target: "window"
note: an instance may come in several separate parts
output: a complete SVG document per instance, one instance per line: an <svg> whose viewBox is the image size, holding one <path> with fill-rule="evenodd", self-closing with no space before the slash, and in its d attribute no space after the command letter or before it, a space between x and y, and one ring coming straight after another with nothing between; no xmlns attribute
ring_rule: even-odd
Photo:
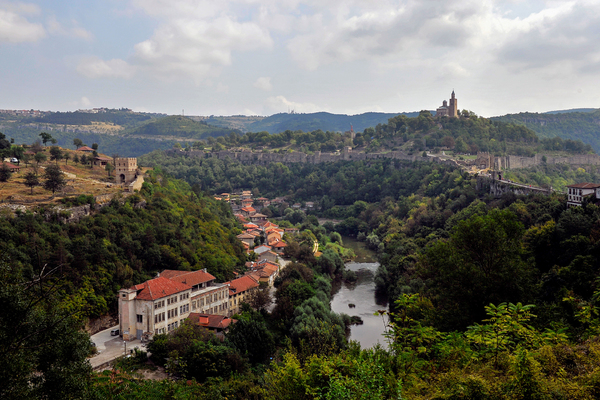
<svg viewBox="0 0 600 400"><path fill-rule="evenodd" d="M137 317L137 321L138 323L142 323L143 321L143 316L138 314Z"/></svg>

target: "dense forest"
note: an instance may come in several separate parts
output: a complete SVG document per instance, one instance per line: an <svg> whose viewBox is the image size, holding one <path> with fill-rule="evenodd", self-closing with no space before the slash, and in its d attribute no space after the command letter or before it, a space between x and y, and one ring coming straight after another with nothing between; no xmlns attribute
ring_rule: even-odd
<svg viewBox="0 0 600 400"><path fill-rule="evenodd" d="M563 139L579 140L591 145L596 152L600 151L600 142L599 135L600 129L598 125L600 121L600 111L598 110L576 112L576 110L572 112L558 113L528 113L510 114L503 116L491 118L493 120L522 125L538 133L540 137L548 138L559 137Z"/></svg>
<svg viewBox="0 0 600 400"><path fill-rule="evenodd" d="M199 141L185 144L185 149L209 149L213 151L228 148L236 149L242 147L265 151L300 151L310 153L317 151L333 152L345 146L351 146L357 151L374 152L378 151L403 150L410 154L427 150L436 153L445 150L451 150L459 154L475 154L480 151L486 151L498 155L508 154L530 156L540 152L577 153L593 153L592 147L578 140L555 138L538 138L535 132L519 124L501 122L479 117L471 112L464 110L459 118L440 117L435 119L429 111L421 111L417 117L410 118L404 115L399 115L391 118L385 123L380 123L361 132L354 132L354 139L349 132L324 131L320 129L308 132L290 129L273 134L266 131L251 132L241 135L234 133L205 141Z"/></svg>
<svg viewBox="0 0 600 400"><path fill-rule="evenodd" d="M86 342L75 334L79 319L111 308L110 293L167 266L185 269L204 267L223 280L242 270L245 257L235 242L236 224L225 204L211 199L197 182L191 187L157 170L139 195L115 201L95 215L70 225L57 223L58 215L44 223L43 214L22 213L2 222L2 270L7 283L0 291L4 318L51 343L26 354L30 341L17 342L1 324L0 345L12 364L0 371L4 378L0 390L5 397L87 398L336 399L342 398L375 399L533 399L594 399L600 392L597 365L599 361L598 250L600 208L592 204L567 209L562 195L494 198L476 190L474 177L448 166L424 163L410 166L383 160L371 163L311 166L318 180L331 176L321 187L306 185L311 194L330 198L321 212L335 214L341 222L320 225L314 215L284 213L285 223L296 223L303 233L291 241L285 255L292 260L275 283L275 308L268 312L269 292L263 290L246 305L223 343L197 325L185 324L173 334L157 335L148 346L152 364L143 350L118 361L115 370L93 375L85 365ZM378 288L392 299L390 310L381 310L382 319L388 323L387 348L363 349L345 339L344 332L351 318L330 312L329 301L332 279L349 279L338 251L342 234L355 236L377 251L381 265L377 277ZM138 378L136 370L163 365L175 380L153 381ZM349 200L338 204L332 186L340 186L343 198L372 180L381 191L360 190ZM48 338L40 320L73 335ZM310 248L315 239L324 247L323 256L315 257ZM290 166L288 181L298 180L305 171ZM39 297L54 285L60 286L53 296ZM299 192L292 182L280 190ZM44 376L24 386L27 376ZM361 181L361 173L374 178ZM27 354L27 364L17 363Z"/></svg>

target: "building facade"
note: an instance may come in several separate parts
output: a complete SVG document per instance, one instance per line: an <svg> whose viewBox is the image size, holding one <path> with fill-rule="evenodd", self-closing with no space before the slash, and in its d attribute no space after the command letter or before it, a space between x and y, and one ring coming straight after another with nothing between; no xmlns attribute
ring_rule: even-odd
<svg viewBox="0 0 600 400"><path fill-rule="evenodd" d="M436 109L436 113L435 116L437 117L439 116L458 117L458 110L457 101L454 90L453 90L451 94L451 99L450 97L449 103L444 99L442 106Z"/></svg>
<svg viewBox="0 0 600 400"><path fill-rule="evenodd" d="M583 201L585 197L590 195L594 196L594 200L600 199L600 184L590 183L578 183L580 184L569 185L567 186L568 190L567 207L582 206Z"/></svg>
<svg viewBox="0 0 600 400"><path fill-rule="evenodd" d="M121 289L118 294L119 328L124 340L151 338L154 334L167 333L179 327L192 311L197 313L221 315L225 316L229 315L229 287L223 284L215 283L215 277L204 270L194 271L185 271L165 270L158 277L127 289Z"/></svg>

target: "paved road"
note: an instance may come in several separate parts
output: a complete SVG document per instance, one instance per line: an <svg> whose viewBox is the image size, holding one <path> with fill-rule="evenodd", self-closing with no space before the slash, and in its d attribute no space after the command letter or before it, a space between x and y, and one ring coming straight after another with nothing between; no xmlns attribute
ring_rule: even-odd
<svg viewBox="0 0 600 400"><path fill-rule="evenodd" d="M136 347L145 350L144 345L137 339L133 341L125 343L120 336L111 336L110 331L119 327L115 326L91 336L91 341L95 343L97 348L98 353L89 360L93 369L102 369L109 366L113 360L129 352Z"/></svg>

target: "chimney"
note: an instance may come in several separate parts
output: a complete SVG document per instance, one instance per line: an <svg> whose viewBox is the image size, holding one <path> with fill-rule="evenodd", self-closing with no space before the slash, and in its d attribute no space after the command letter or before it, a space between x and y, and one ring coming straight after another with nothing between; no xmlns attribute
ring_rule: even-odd
<svg viewBox="0 0 600 400"><path fill-rule="evenodd" d="M207 315L200 315L199 318L199 325L203 326L207 326L209 322L209 319Z"/></svg>

